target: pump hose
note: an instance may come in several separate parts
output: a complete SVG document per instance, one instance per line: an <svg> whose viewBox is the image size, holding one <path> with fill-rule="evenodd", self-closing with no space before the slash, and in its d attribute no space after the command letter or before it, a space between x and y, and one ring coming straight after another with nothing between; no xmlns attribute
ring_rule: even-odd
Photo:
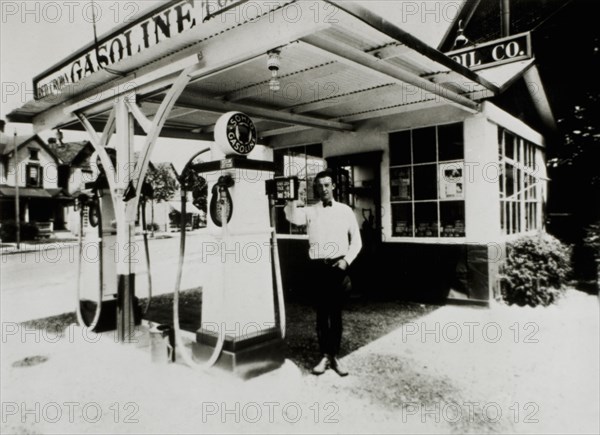
<svg viewBox="0 0 600 435"><path fill-rule="evenodd" d="M142 315L146 315L149 309L151 304L152 294L152 280L151 267L149 247L146 222L145 210L146 200L145 196L140 203L143 234L147 270L148 290L148 300L145 308ZM154 223L151 224L154 225Z"/></svg>
<svg viewBox="0 0 600 435"><path fill-rule="evenodd" d="M98 223L97 221L99 241L98 244L99 257L98 255L99 271L98 300L94 317L90 325L87 325L82 315L81 308L81 283L83 248L83 238L84 206L82 202L80 205L80 222L78 238L79 250L77 273L77 281L76 285L77 291L76 313L78 324L91 330L95 329L99 321L102 308L103 290L103 255L102 251L103 247L102 238L102 220L100 208L97 211ZM99 199L96 193L95 198L97 205L99 208ZM91 207L88 205L88 213L91 213Z"/></svg>
<svg viewBox="0 0 600 435"><path fill-rule="evenodd" d="M185 245L186 209L187 193L185 183L185 177L187 176L188 170L193 161L200 155L209 151L211 148L206 148L193 155L183 169L181 173L180 186L181 184L181 209L180 232L180 243L179 258L173 302L173 318L175 342L177 348L183 349L183 341L180 328L179 307L179 295L181 284L185 251ZM182 351L180 353L185 363L190 367L202 369L207 369L213 366L219 357L222 351L225 339L225 328L221 328L215 348L209 360L203 364L199 364L193 361L192 357Z"/></svg>
<svg viewBox="0 0 600 435"><path fill-rule="evenodd" d="M271 237L271 252L274 284L276 288L279 317L279 323L281 335L281 338L284 339L286 335L286 315L281 273L276 233L275 212L275 208L274 201L270 200L270 215L272 228Z"/></svg>
<svg viewBox="0 0 600 435"><path fill-rule="evenodd" d="M180 329L179 306L179 294L181 286L181 282L185 249L186 204L186 191L182 187L181 192L181 210L180 233L180 245L179 258L173 304L173 317L175 341L176 347L183 349L183 342ZM180 353L185 363L191 367L205 369L212 367L220 356L222 351L225 339L225 328L220 328L219 336L213 352L209 360L202 364L195 363L190 356L184 352Z"/></svg>

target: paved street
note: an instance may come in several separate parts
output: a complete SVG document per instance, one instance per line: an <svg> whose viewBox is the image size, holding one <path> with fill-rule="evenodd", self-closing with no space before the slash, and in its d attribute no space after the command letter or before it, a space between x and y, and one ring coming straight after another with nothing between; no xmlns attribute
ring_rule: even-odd
<svg viewBox="0 0 600 435"><path fill-rule="evenodd" d="M19 322L73 311L75 300L78 251L78 244L66 244L61 246L57 243L46 246L31 252L2 255L0 261L1 312L3 321ZM176 275L179 247L179 235L173 232L171 238L151 239L149 244L151 257L153 288L154 294L168 293L173 291ZM206 238L199 233L190 233L187 240L182 289L193 288L201 285L201 270L202 253L207 251ZM147 271L143 244L140 240L136 268L136 295L143 298L148 294ZM86 294L92 289L89 297L93 297L98 275L96 264L93 257L84 266L82 291Z"/></svg>

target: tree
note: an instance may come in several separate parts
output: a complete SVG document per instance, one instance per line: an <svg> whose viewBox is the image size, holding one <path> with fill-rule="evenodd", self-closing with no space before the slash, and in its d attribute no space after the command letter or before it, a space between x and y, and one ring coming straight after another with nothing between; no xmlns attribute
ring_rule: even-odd
<svg viewBox="0 0 600 435"><path fill-rule="evenodd" d="M149 169L146 178L146 182L152 187L153 191L151 205L151 213L152 219L151 226L152 236L154 236L155 225L154 220L154 202L158 203L167 201L172 199L179 186L174 174L175 174L173 167L170 163L160 163Z"/></svg>

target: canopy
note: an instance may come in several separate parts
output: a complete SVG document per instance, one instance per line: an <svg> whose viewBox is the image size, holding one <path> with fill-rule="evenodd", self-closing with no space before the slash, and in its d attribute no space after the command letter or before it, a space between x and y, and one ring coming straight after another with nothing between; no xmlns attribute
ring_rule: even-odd
<svg viewBox="0 0 600 435"><path fill-rule="evenodd" d="M367 2L325 1L206 2L207 11L199 3L181 0L165 3L99 38L97 47L91 43L35 78L36 98L9 114L9 120L17 122L32 122L37 131L55 127L81 129L77 114L85 115L98 131L108 122L114 96L134 92L138 112L137 134L144 131L143 119L153 119L169 88L184 69L189 67L190 80L167 115L159 136L211 140L215 122L222 113L233 110L245 112L255 120L260 137L266 142L273 136L310 128L351 131L363 120L439 105L452 104L472 113L479 109L478 101L498 93L497 86L414 36L381 16L381 8L369 8ZM407 18L404 28L418 28L419 14ZM270 85L272 77L279 81L279 90L274 91ZM274 62L280 65L273 74Z"/></svg>

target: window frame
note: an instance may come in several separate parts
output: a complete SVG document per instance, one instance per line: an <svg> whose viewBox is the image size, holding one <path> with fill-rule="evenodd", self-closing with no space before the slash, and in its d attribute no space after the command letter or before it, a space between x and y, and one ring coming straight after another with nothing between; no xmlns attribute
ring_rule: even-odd
<svg viewBox="0 0 600 435"><path fill-rule="evenodd" d="M276 169L275 176L298 176L298 174L289 172L291 167L286 168L285 163L285 157L291 152L298 154L292 157L304 156L304 165L299 172L304 174L304 176L299 176L299 182L302 189L303 184L306 190L306 202L305 207L319 202L309 191L312 187L311 181L317 173L325 169L327 166L322 143L308 143L310 144L296 145L289 147L278 148L274 150L274 161L276 164ZM297 239L304 239L308 238L306 228L302 229L302 226L297 226L287 221L283 215L284 203L275 203L275 225L276 235L278 238ZM316 171L308 171L308 156L323 160L317 167ZM279 232L278 224L282 218L286 223L289 232ZM307 153L311 147L319 147L321 156L316 156ZM280 166L279 158L276 153L285 152Z"/></svg>
<svg viewBox="0 0 600 435"><path fill-rule="evenodd" d="M388 132L388 171L389 188L390 232L390 240L395 241L421 243L433 242L456 243L465 243L467 230L465 225L466 215L465 162L465 142L464 121L459 121ZM453 158L446 160L440 160L440 148L441 144L440 127L450 126L459 124L462 129L462 158ZM413 131L428 128L435 128L435 161L414 163L414 152ZM415 168L435 165L435 199L416 199L415 194ZM443 235L446 227L442 225L443 220L441 214L444 203L462 203L463 225L462 234L453 236ZM418 235L418 225L416 213L417 204L428 204L435 204L437 212L437 222L435 228L437 235L425 236ZM453 164L461 169L462 189L457 197L443 198L442 193L441 170L445 167L450 168ZM391 135L395 133L402 133L409 132L410 142L410 163L392 164L391 157L393 145ZM407 168L410 178L410 199L394 199L392 192L392 172L396 170L399 172ZM412 235L397 235L394 217L394 206L410 204Z"/></svg>
<svg viewBox="0 0 600 435"><path fill-rule="evenodd" d="M25 180L25 187L39 187L43 188L43 168L40 164L36 163L26 163ZM29 176L32 169L37 170L36 178L35 182L32 182L33 177Z"/></svg>
<svg viewBox="0 0 600 435"><path fill-rule="evenodd" d="M500 174L498 186L500 203L500 230L502 236L509 239L518 237L527 234L535 233L543 229L543 221L542 217L543 207L542 188L546 181L543 176L538 176L536 166L538 161L537 157L542 153L540 146L503 127L498 126L498 161ZM513 158L506 156L506 148L507 138L511 138L513 151ZM513 174L512 181L511 194L507 196L509 189L506 175L509 171Z"/></svg>

